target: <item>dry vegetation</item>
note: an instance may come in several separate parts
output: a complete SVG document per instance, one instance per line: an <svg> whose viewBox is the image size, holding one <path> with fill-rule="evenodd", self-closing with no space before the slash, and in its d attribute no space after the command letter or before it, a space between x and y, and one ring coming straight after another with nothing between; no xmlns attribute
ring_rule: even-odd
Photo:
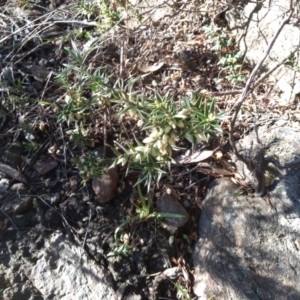
<svg viewBox="0 0 300 300"><path fill-rule="evenodd" d="M60 180L70 183L71 188L65 194L70 195L90 186L91 178L97 178L113 165L118 166L120 175L123 179L123 187L137 185L146 186L145 192L160 193L166 190L189 201L190 210L196 207L211 177L232 176L235 170L229 163L229 112L245 84L249 71L235 45L234 37L226 28L224 13L228 6L227 1L214 1L212 6L202 1L180 1L154 2L150 5L143 1L137 4L126 1L76 1L69 3L16 0L0 6L0 64L1 69L0 92L1 102L0 107L1 147L13 142L22 143L22 162L18 170L11 170L16 177L21 175L35 193L47 185L32 169L36 162L50 157L59 163ZM131 221L161 217L152 212L153 207L147 206L140 191L138 204L140 209ZM187 242L174 261L185 254L196 238L196 218L185 237ZM187 299L192 284L187 274L182 281ZM122 242L115 253L129 255ZM118 227L118 231L129 224L128 220ZM247 125L238 132L249 129ZM54 173L51 181L56 181ZM119 182L119 194L122 186Z"/></svg>

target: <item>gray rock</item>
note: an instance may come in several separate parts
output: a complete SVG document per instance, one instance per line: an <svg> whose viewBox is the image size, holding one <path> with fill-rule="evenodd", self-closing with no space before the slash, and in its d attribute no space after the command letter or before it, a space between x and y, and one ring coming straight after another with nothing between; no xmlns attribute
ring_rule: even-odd
<svg viewBox="0 0 300 300"><path fill-rule="evenodd" d="M2 248L0 266L0 293L3 299L36 299L71 300L75 299L82 300L98 299L102 300L113 299L117 299L116 295L112 287L109 275L104 268L96 264L85 254L80 245L76 245L72 243L60 233L52 233L45 241L45 246L43 243L44 239L33 230L27 233L25 238L23 232L16 241L9 240L2 244ZM43 247L40 246L42 241Z"/></svg>
<svg viewBox="0 0 300 300"><path fill-rule="evenodd" d="M297 155L300 155L300 129L292 129L288 127L277 127L276 124L274 128L269 128L266 126L259 127L258 132L258 140L256 133L253 132L237 143L237 148L244 157L250 158L252 162L260 160L257 159L260 148L258 141L259 139L265 150L265 157L272 157L276 159L281 163L286 163L297 159ZM254 178L253 174L247 168L245 164L234 157L233 160L235 163L238 171L245 183L253 186L257 185L257 178ZM271 163L263 179L266 186L269 186L280 179L286 172L286 170L277 170ZM300 167L299 163L296 167Z"/></svg>
<svg viewBox="0 0 300 300"><path fill-rule="evenodd" d="M38 161L34 166L35 170L41 175L44 175L48 173L58 166L58 162L57 161L52 159L47 159L49 160L42 161Z"/></svg>
<svg viewBox="0 0 300 300"><path fill-rule="evenodd" d="M22 197L19 203L15 205L15 213L18 214L23 214L29 211L33 206L33 198L31 197Z"/></svg>
<svg viewBox="0 0 300 300"><path fill-rule="evenodd" d="M9 186L9 179L5 178L1 178L3 179L0 179L0 188L4 190L6 190Z"/></svg>
<svg viewBox="0 0 300 300"><path fill-rule="evenodd" d="M163 271L164 276L165 275L172 280L176 280L178 278L181 273L181 272L180 268L176 266L176 267L169 268Z"/></svg>
<svg viewBox="0 0 300 300"><path fill-rule="evenodd" d="M195 268L195 286L194 290L200 299L207 299L213 295L218 299L300 299L300 287L298 275L300 271L299 251L300 245L300 168L296 166L279 174L275 171L273 181L269 187L269 195L263 198L239 195L237 186L228 179L217 179L211 185L205 198L199 224L199 239L195 248L193 256ZM282 162L291 161L300 151L300 134L289 128L276 128L266 131L262 128L259 135L267 148L267 155L275 156ZM242 148L249 149L252 141L254 145L256 139L250 136L240 143Z"/></svg>
<svg viewBox="0 0 300 300"><path fill-rule="evenodd" d="M170 213L175 214L182 215L182 217L173 217L163 218L163 221L166 225L166 229L172 233L173 235L177 230L178 228L184 226L189 219L189 215L188 214L184 208L178 201L176 198L171 195L167 194L164 194L157 202L157 208L158 212L165 213Z"/></svg>
<svg viewBox="0 0 300 300"><path fill-rule="evenodd" d="M71 300L76 299L101 299L105 300L110 299L117 299L115 293L112 288L112 283L107 279L109 278L103 269L90 260L82 251L81 247L74 245L61 234L53 234L46 243L45 248L37 255L38 259L27 275L36 287L46 298Z"/></svg>
<svg viewBox="0 0 300 300"><path fill-rule="evenodd" d="M27 190L27 188L25 184L23 183L17 183L13 184L10 188L11 191L14 191L19 193L23 192L22 193Z"/></svg>

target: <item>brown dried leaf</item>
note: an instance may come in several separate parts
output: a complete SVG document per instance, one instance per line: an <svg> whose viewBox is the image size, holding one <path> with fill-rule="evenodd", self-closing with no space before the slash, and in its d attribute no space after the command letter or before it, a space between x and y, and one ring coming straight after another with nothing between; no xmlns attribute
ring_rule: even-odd
<svg viewBox="0 0 300 300"><path fill-rule="evenodd" d="M50 159L48 159L44 161L39 161L34 165L34 169L41 175L45 175L46 174L58 166L58 162L56 160Z"/></svg>
<svg viewBox="0 0 300 300"><path fill-rule="evenodd" d="M144 66L138 67L139 70L144 73L153 72L154 72L160 69L164 64L164 62L159 62L161 63L156 63L152 65L148 66Z"/></svg>
<svg viewBox="0 0 300 300"><path fill-rule="evenodd" d="M190 155L191 156L185 157L178 162L182 164L187 164L200 162L205 160L211 157L215 152L218 148L214 150L209 150L197 151Z"/></svg>
<svg viewBox="0 0 300 300"><path fill-rule="evenodd" d="M219 175L226 176L230 176L234 175L234 173L223 168L220 168L211 166L212 172Z"/></svg>

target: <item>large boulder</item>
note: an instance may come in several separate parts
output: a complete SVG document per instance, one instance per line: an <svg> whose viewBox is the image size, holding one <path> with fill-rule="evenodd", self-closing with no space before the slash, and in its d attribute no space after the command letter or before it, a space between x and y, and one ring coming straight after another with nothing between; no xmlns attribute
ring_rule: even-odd
<svg viewBox="0 0 300 300"><path fill-rule="evenodd" d="M195 267L195 293L202 299L208 299L214 295L216 299L300 299L300 284L299 280L300 266L300 165L279 173L276 169L273 173L273 178L268 189L268 194L263 198L240 193L239 187L230 180L224 178L215 180L210 187L204 201L199 226L199 238L193 256ZM300 151L300 133L289 128L277 128L271 129L261 128L258 135L265 143L267 154L274 156L282 162L293 160ZM240 149L256 149L256 138L252 134L240 143Z"/></svg>
<svg viewBox="0 0 300 300"><path fill-rule="evenodd" d="M28 275L34 285L45 297L55 299L104 299L116 299L116 295L112 287L113 283L109 279L108 272L103 268L88 258L82 249L69 241L61 234L53 234L46 243L45 247L41 252L35 264L31 269Z"/></svg>
<svg viewBox="0 0 300 300"><path fill-rule="evenodd" d="M118 299L113 287L113 282L110 278L108 271L103 267L98 265L92 260L87 255L80 245L73 243L62 234L57 232L50 235L43 241L42 237L34 241L36 234L34 229L22 237L21 236L15 240L10 239L2 246L3 250L0 266L0 292L4 299L35 299L72 300L76 299L80 300L99 299L105 300L110 299Z"/></svg>
<svg viewBox="0 0 300 300"><path fill-rule="evenodd" d="M261 58L264 52L286 16L289 9L289 1L283 0L274 0L270 1L234 1L229 10L225 13L228 24L236 37L238 44L238 48L245 53L246 59L251 65L255 65ZM271 69L283 59L289 56L292 51L299 47L300 41L300 30L298 24L294 24L298 20L294 16L291 21L294 23L286 25L277 39L268 59L266 60L262 72L266 72ZM273 73L269 81L269 85L275 85L275 90L281 95L276 99L282 104L286 104L294 100L294 95L300 92L299 76L296 71L299 64L299 59L296 52L294 66L282 66Z"/></svg>

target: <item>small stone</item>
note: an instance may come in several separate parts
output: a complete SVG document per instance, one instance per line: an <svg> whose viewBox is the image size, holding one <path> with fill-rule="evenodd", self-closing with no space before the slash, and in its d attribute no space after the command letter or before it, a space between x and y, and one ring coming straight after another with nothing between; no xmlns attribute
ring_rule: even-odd
<svg viewBox="0 0 300 300"><path fill-rule="evenodd" d="M173 217L163 218L163 221L166 225L166 229L173 234L177 231L178 228L184 226L187 221L188 221L189 217L188 213L186 211L183 206L179 203L177 199L171 195L167 194L165 194L158 200L157 205L158 212L167 213L178 214L183 216L181 217Z"/></svg>
<svg viewBox="0 0 300 300"><path fill-rule="evenodd" d="M78 232L79 235L84 235L86 231L84 228L80 228Z"/></svg>
<svg viewBox="0 0 300 300"><path fill-rule="evenodd" d="M87 244L87 245L90 251L92 252L96 251L96 246L94 244L90 243Z"/></svg>
<svg viewBox="0 0 300 300"><path fill-rule="evenodd" d="M88 202L90 199L90 197L86 195L84 196L83 197L83 202Z"/></svg>
<svg viewBox="0 0 300 300"><path fill-rule="evenodd" d="M15 206L15 210L16 214L23 214L30 210L33 206L33 201L32 197L23 197L22 199L21 197L21 202Z"/></svg>
<svg viewBox="0 0 300 300"><path fill-rule="evenodd" d="M93 178L92 182L92 186L95 193L95 199L100 203L105 203L110 201L114 198L116 194L119 177L118 171L117 168L112 168L107 171L107 172L103 174L98 178Z"/></svg>
<svg viewBox="0 0 300 300"><path fill-rule="evenodd" d="M6 178L2 178L0 181L0 188L3 189L7 189L9 186L9 180Z"/></svg>
<svg viewBox="0 0 300 300"><path fill-rule="evenodd" d="M169 268L163 271L163 272L166 276L172 280L174 280L178 278L181 272L179 267L172 267L174 268Z"/></svg>
<svg viewBox="0 0 300 300"><path fill-rule="evenodd" d="M10 188L11 191L22 192L22 191L26 191L27 189L25 184L23 183L17 183L13 184Z"/></svg>
<svg viewBox="0 0 300 300"><path fill-rule="evenodd" d="M51 195L50 202L51 204L55 204L60 202L60 194L59 193L55 193L52 197Z"/></svg>
<svg viewBox="0 0 300 300"><path fill-rule="evenodd" d="M34 167L37 172L41 175L45 175L46 174L52 170L57 167L58 163L57 161L48 159L49 160L39 161L37 162Z"/></svg>

